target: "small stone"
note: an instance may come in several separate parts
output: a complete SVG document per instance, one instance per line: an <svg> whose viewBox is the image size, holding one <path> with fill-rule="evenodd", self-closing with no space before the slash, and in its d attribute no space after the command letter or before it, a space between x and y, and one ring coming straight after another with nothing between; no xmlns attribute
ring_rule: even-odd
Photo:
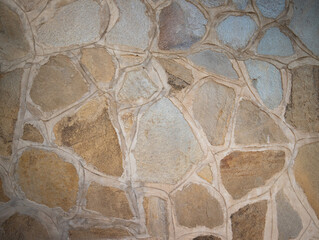
<svg viewBox="0 0 319 240"><path fill-rule="evenodd" d="M177 220L179 224L187 227L191 228L199 226L204 226L208 228L213 228L217 226L222 225L224 220L223 213L220 205L218 201L213 197L209 193L206 188L200 185L195 184L191 184L183 189L182 191L178 191L171 197L174 203Z"/></svg>
<svg viewBox="0 0 319 240"><path fill-rule="evenodd" d="M70 240L81 240L100 239L119 238L132 236L128 231L120 228L99 228L95 227L97 228L88 228L90 229L83 228L79 228L73 229L69 231L69 236Z"/></svg>
<svg viewBox="0 0 319 240"><path fill-rule="evenodd" d="M207 7L217 7L225 4L225 0L201 0L199 1Z"/></svg>
<svg viewBox="0 0 319 240"><path fill-rule="evenodd" d="M271 18L275 18L279 16L281 12L285 9L285 0L256 0L257 7L258 7L262 14L263 15L266 17Z"/></svg>
<svg viewBox="0 0 319 240"><path fill-rule="evenodd" d="M212 184L213 180L213 177L211 169L209 165L204 166L198 173L197 171L198 176L199 176L203 179L207 181L208 183Z"/></svg>
<svg viewBox="0 0 319 240"><path fill-rule="evenodd" d="M235 5L236 5L237 9L241 10L245 10L248 4L248 0L232 0Z"/></svg>
<svg viewBox="0 0 319 240"><path fill-rule="evenodd" d="M37 128L30 124L25 124L24 127L22 139L25 140L35 142L42 143L44 139L40 132Z"/></svg>
<svg viewBox="0 0 319 240"><path fill-rule="evenodd" d="M243 152L235 151L225 157L221 161L220 166L221 176L223 184L226 189L234 199L239 199L244 196L253 189L264 185L270 178L283 169L285 162L285 153L282 151L269 151L247 152Z"/></svg>
<svg viewBox="0 0 319 240"><path fill-rule="evenodd" d="M194 240L223 240L221 238L211 235L201 235L203 236L199 236L195 238L192 239Z"/></svg>
<svg viewBox="0 0 319 240"><path fill-rule="evenodd" d="M3 186L2 180L0 177L0 202L7 202L11 199L9 198L8 198L4 191Z"/></svg>
<svg viewBox="0 0 319 240"><path fill-rule="evenodd" d="M112 187L103 186L96 183L92 182L89 187L87 194L87 204L86 208L92 210L99 212L106 217L110 217L126 219L132 219L133 215L127 198L125 192L119 189Z"/></svg>

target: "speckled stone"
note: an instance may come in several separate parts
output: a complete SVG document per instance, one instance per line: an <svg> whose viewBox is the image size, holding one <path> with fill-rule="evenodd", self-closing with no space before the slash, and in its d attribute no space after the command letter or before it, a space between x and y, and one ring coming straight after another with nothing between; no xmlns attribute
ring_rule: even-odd
<svg viewBox="0 0 319 240"><path fill-rule="evenodd" d="M127 230L119 228L100 228L94 227L86 229L87 228L82 228L70 229L69 234L70 240L82 240L103 239L111 239L109 238L115 239L132 236Z"/></svg>
<svg viewBox="0 0 319 240"><path fill-rule="evenodd" d="M246 9L246 8L248 4L248 0L232 0L232 2L236 5L237 9L242 10Z"/></svg>
<svg viewBox="0 0 319 240"><path fill-rule="evenodd" d="M201 3L207 7L217 7L225 4L225 0L200 0Z"/></svg>
<svg viewBox="0 0 319 240"><path fill-rule="evenodd" d="M3 183L1 177L0 180L0 202L6 202L10 200L6 194L5 193L3 187Z"/></svg>
<svg viewBox="0 0 319 240"><path fill-rule="evenodd" d="M30 124L25 124L24 126L22 139L25 140L35 142L42 143L44 139L40 132L37 128Z"/></svg>
<svg viewBox="0 0 319 240"><path fill-rule="evenodd" d="M256 0L257 7L258 7L262 14L263 15L266 17L271 18L275 18L279 16L281 12L285 9L285 0Z"/></svg>

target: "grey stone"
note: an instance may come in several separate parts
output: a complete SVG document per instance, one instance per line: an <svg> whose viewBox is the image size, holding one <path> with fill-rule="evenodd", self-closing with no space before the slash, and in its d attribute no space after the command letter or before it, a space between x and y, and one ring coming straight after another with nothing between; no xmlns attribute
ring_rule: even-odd
<svg viewBox="0 0 319 240"><path fill-rule="evenodd" d="M243 10L247 7L248 1L249 0L233 0L233 2L239 10Z"/></svg>
<svg viewBox="0 0 319 240"><path fill-rule="evenodd" d="M225 0L200 0L201 3L208 7L217 7L222 5L225 4Z"/></svg>
<svg viewBox="0 0 319 240"><path fill-rule="evenodd" d="M256 3L259 9L264 16L270 18L275 18L279 16L281 12L285 9L285 0L256 0Z"/></svg>

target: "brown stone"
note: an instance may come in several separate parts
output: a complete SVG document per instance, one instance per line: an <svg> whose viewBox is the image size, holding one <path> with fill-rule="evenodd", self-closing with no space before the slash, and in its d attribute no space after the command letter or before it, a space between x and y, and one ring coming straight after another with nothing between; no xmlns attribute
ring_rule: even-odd
<svg viewBox="0 0 319 240"><path fill-rule="evenodd" d="M67 211L76 204L79 179L75 168L72 164L65 162L55 153L37 149L32 149L24 152L20 158L18 169L18 181L27 198L38 203L47 205L49 207L60 207L64 210Z"/></svg>
<svg viewBox="0 0 319 240"><path fill-rule="evenodd" d="M221 176L223 184L227 190L234 199L238 199L244 196L254 188L262 186L276 173L280 171L283 167L285 163L285 153L282 151L269 151L247 152L243 152L235 151L230 154L221 160L220 166Z"/></svg>
<svg viewBox="0 0 319 240"><path fill-rule="evenodd" d="M3 188L3 184L1 178L0 179L0 202L6 202L10 200L4 192Z"/></svg>
<svg viewBox="0 0 319 240"><path fill-rule="evenodd" d="M87 163L91 164L103 173L115 176L121 176L123 171L122 162L122 156L116 132L109 118L108 111L108 106L106 100L100 100L94 99L82 106L78 112L72 116L64 118L54 126L54 131L56 139L56 143L60 146L72 147L76 153L80 155Z"/></svg>
<svg viewBox="0 0 319 240"><path fill-rule="evenodd" d="M221 240L221 238L211 235L207 235L203 236L199 236L195 238L192 239L194 240Z"/></svg>
<svg viewBox="0 0 319 240"><path fill-rule="evenodd" d="M191 184L185 188L181 191L177 191L173 196L173 200L178 223L181 225L192 228L198 226L204 226L209 228L213 228L222 224L224 220L223 213L220 205L218 201L213 197L209 193L206 188L200 185L195 184Z"/></svg>
<svg viewBox="0 0 319 240"><path fill-rule="evenodd" d="M264 239L264 234L265 220L267 209L267 202L268 201L264 200L253 204L250 204L244 207L239 209L238 211L231 215L231 223L233 236L233 240L251 240Z"/></svg>
<svg viewBox="0 0 319 240"><path fill-rule="evenodd" d="M44 139L40 132L37 128L30 124L25 124L22 138L24 140L35 142L42 143Z"/></svg>
<svg viewBox="0 0 319 240"><path fill-rule="evenodd" d="M91 228L87 229L83 228L76 228L78 229L73 229L69 231L69 234L70 240L84 240L101 239L110 238L127 237L132 235L126 230L118 228L109 228L103 229L105 228Z"/></svg>
<svg viewBox="0 0 319 240"><path fill-rule="evenodd" d="M107 217L111 217L127 219L131 219L133 216L132 212L130 208L128 200L124 191L116 188L103 186L96 183L92 182L88 190L87 197L87 209L93 210L99 212L103 215Z"/></svg>
<svg viewBox="0 0 319 240"><path fill-rule="evenodd" d="M46 0L18 0L18 1L27 12L34 10L37 6L41 4L41 2L48 1Z"/></svg>
<svg viewBox="0 0 319 240"><path fill-rule="evenodd" d="M211 184L213 180L213 177L212 172L209 165L204 166L198 173L197 171L198 176L199 176L203 179L207 181L207 182Z"/></svg>

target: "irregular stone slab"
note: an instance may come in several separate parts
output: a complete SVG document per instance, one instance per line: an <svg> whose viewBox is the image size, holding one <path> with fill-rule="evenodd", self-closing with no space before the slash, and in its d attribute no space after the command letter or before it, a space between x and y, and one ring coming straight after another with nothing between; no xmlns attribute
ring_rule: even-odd
<svg viewBox="0 0 319 240"><path fill-rule="evenodd" d="M40 132L37 128L30 124L25 124L24 127L22 139L25 140L35 142L41 143L45 140L44 139Z"/></svg>
<svg viewBox="0 0 319 240"><path fill-rule="evenodd" d="M5 156L10 156L12 152L12 147L13 135L16 123L18 116L20 101L20 88L23 71L22 69L18 69L8 73L0 73L0 155Z"/></svg>
<svg viewBox="0 0 319 240"><path fill-rule="evenodd" d="M234 108L235 96L234 90L230 88L214 82L210 81L203 84L198 91L197 95L194 100L193 105L193 110L195 118L201 125L207 137L209 142L213 145L223 145L225 141L225 137L229 123L232 112Z"/></svg>
<svg viewBox="0 0 319 240"><path fill-rule="evenodd" d="M144 49L148 47L150 30L151 28L151 22L149 18L146 14L146 8L144 4L139 0L133 0L129 1L125 0L116 0L116 3L119 9L120 14L118 22L116 24L107 35L106 40L108 44L123 45L138 48Z"/></svg>
<svg viewBox="0 0 319 240"><path fill-rule="evenodd" d="M248 0L232 0L232 1L236 6L239 10L242 10L246 9L246 8L248 4Z"/></svg>
<svg viewBox="0 0 319 240"><path fill-rule="evenodd" d="M303 228L302 221L300 217L290 204L289 201L285 195L282 190L281 191L277 193L276 197L277 219L277 223L279 235L278 238L280 240L287 240L297 238L300 232Z"/></svg>
<svg viewBox="0 0 319 240"><path fill-rule="evenodd" d="M300 130L311 132L319 132L319 70L319 66L304 65L304 66L299 67L292 70L292 86L291 93L290 102L287 106L285 116L287 123Z"/></svg>
<svg viewBox="0 0 319 240"><path fill-rule="evenodd" d="M100 228L88 228L90 229L82 228L76 228L78 229L73 229L69 231L69 234L70 240L83 240L96 239L100 239L119 238L132 236L128 231L123 229L117 228L106 228L108 229Z"/></svg>
<svg viewBox="0 0 319 240"><path fill-rule="evenodd" d="M257 52L260 54L265 55L285 56L290 56L294 54L294 50L292 44L290 40L286 35L281 32L279 28L275 27L273 27L268 29L263 37L260 41L257 48Z"/></svg>
<svg viewBox="0 0 319 240"><path fill-rule="evenodd" d="M207 181L208 183L212 184L213 178L213 176L209 165L207 165L204 167L197 173L199 177L200 176L203 179Z"/></svg>
<svg viewBox="0 0 319 240"><path fill-rule="evenodd" d="M279 70L273 65L269 63L257 60L252 60L250 59L244 62L247 68L248 73L253 85L257 91L264 104L271 109L273 109L279 106L282 100L282 95L283 95L282 91L281 75Z"/></svg>
<svg viewBox="0 0 319 240"><path fill-rule="evenodd" d="M204 50L188 56L188 60L189 59L197 65L203 67L206 71L227 77L233 79L237 79L238 75L237 74L233 68L232 64L225 54L213 51L207 49L205 50Z"/></svg>
<svg viewBox="0 0 319 240"><path fill-rule="evenodd" d="M45 2L47 2L47 0L18 0L18 1L22 6L26 12L29 12L33 10L44 1Z"/></svg>
<svg viewBox="0 0 319 240"><path fill-rule="evenodd" d="M256 0L257 7L258 7L263 16L270 18L275 18L279 16L281 12L285 9L285 0Z"/></svg>
<svg viewBox="0 0 319 240"><path fill-rule="evenodd" d="M86 208L92 210L99 212L103 215L107 217L121 218L125 219L129 219L134 218L128 202L125 192L119 189L100 185L94 182L92 182L89 187L87 194L87 204Z"/></svg>
<svg viewBox="0 0 319 240"><path fill-rule="evenodd" d="M171 197L174 203L177 220L179 224L191 228L199 226L204 226L208 228L213 228L222 224L224 220L223 213L220 205L218 201L213 197L209 193L206 188L200 185L195 184L191 184L183 189L182 191L178 191Z"/></svg>
<svg viewBox="0 0 319 240"><path fill-rule="evenodd" d="M0 177L0 202L7 202L11 199L9 198L8 198L6 194L4 192L2 180Z"/></svg>
<svg viewBox="0 0 319 240"><path fill-rule="evenodd" d="M75 168L72 164L65 162L55 153L37 149L31 149L24 152L20 158L17 172L18 174L18 181L27 198L38 203L46 205L51 208L56 207L60 207L64 210L67 211L76 204L79 179Z"/></svg>
<svg viewBox="0 0 319 240"><path fill-rule="evenodd" d="M253 189L262 186L275 174L282 170L284 166L285 162L285 153L282 151L269 151L247 152L243 152L235 151L225 157L221 161L220 166L221 176L223 184L226 189L234 199L239 199L244 196Z"/></svg>
<svg viewBox="0 0 319 240"><path fill-rule="evenodd" d="M308 201L314 210L319 219L319 179L318 175L319 167L319 142L302 146L299 150L297 156L295 160L294 171L296 180L306 194Z"/></svg>
<svg viewBox="0 0 319 240"><path fill-rule="evenodd" d="M236 144L244 144L242 145L250 144L254 144L285 143L288 141L286 137L280 128L269 115L264 112L251 102L245 100L241 102L237 114L234 135Z"/></svg>
<svg viewBox="0 0 319 240"><path fill-rule="evenodd" d="M194 240L223 240L221 238L211 235L207 235L203 236L199 236L195 238L192 239Z"/></svg>
<svg viewBox="0 0 319 240"><path fill-rule="evenodd" d="M140 180L151 182L174 184L188 171L193 164L201 159L203 155L203 153L191 129L181 113L169 99L163 98L151 106L143 115L140 120L136 146L134 150L134 155L136 159L137 169L137 173Z"/></svg>
<svg viewBox="0 0 319 240"><path fill-rule="evenodd" d="M43 111L48 112L64 108L75 102L81 98L87 91L88 87L85 81L80 72L76 70L69 58L63 55L56 55L58 56L51 57L47 63L40 68L38 74L35 76L30 93L31 98L34 103L40 106Z"/></svg>
<svg viewBox="0 0 319 240"><path fill-rule="evenodd" d="M163 8L159 16L159 27L160 31L159 36L158 45L161 50L185 50L191 47L195 43L199 41L205 34L207 21L203 14L199 10L199 9L192 4L184 0L176 0L167 7Z"/></svg>
<svg viewBox="0 0 319 240"><path fill-rule="evenodd" d="M201 3L207 7L217 7L225 4L225 0L200 0Z"/></svg>
<svg viewBox="0 0 319 240"><path fill-rule="evenodd" d="M222 43L223 43L235 49L239 49L245 47L257 28L257 26L254 20L248 16L229 16L218 25L217 30L218 37Z"/></svg>
<svg viewBox="0 0 319 240"><path fill-rule="evenodd" d="M46 229L39 221L29 216L25 215L18 214L16 213L6 220L2 225L3 232L1 233L0 234L1 239L12 240L20 239L27 240L32 240L36 239L41 240L45 240L50 239L50 238Z"/></svg>
<svg viewBox="0 0 319 240"><path fill-rule="evenodd" d="M121 176L123 172L122 161L122 155L116 132L109 118L108 111L108 106L106 100L98 100L94 99L82 106L77 113L72 116L64 118L54 126L54 132L56 139L56 144L60 146L72 147L74 151L82 157L88 164L92 164L98 170L106 174L114 176Z"/></svg>
<svg viewBox="0 0 319 240"><path fill-rule="evenodd" d="M253 204L246 205L245 207L239 209L238 211L231 215L231 221L233 237L233 240L243 240L241 239L249 240L264 239L264 234L265 220L267 209L267 202L268 201L264 200Z"/></svg>

